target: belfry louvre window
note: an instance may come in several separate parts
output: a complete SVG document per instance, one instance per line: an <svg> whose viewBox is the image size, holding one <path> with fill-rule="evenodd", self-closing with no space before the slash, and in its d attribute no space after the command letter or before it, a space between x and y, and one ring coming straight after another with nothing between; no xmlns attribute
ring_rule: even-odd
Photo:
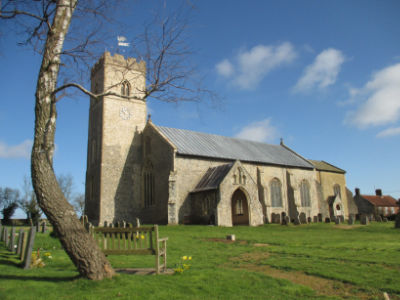
<svg viewBox="0 0 400 300"><path fill-rule="evenodd" d="M154 185L154 178L153 174L149 172L145 172L144 175L144 205L146 208L154 205L155 204Z"/></svg>
<svg viewBox="0 0 400 300"><path fill-rule="evenodd" d="M311 206L310 195L309 187L308 182L304 180L305 181L302 181L300 186L301 200L301 205L304 207L309 207Z"/></svg>
<svg viewBox="0 0 400 300"><path fill-rule="evenodd" d="M121 95L124 96L130 96L130 86L129 82L125 80L125 81L122 82L121 87Z"/></svg>
<svg viewBox="0 0 400 300"><path fill-rule="evenodd" d="M273 179L270 183L270 190L271 206L274 207L282 207L282 201L281 184L279 180L277 179Z"/></svg>

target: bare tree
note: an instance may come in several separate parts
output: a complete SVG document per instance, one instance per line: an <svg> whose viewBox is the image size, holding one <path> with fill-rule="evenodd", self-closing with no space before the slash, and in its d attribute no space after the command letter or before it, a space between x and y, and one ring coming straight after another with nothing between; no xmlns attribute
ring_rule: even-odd
<svg viewBox="0 0 400 300"><path fill-rule="evenodd" d="M37 202L36 196L33 190L30 178L27 177L29 176L24 176L23 184L22 189L22 195L20 199L19 200L19 207L25 212L28 219L32 219L33 223L36 224L40 219L40 217L42 213L40 208Z"/></svg>
<svg viewBox="0 0 400 300"><path fill-rule="evenodd" d="M75 209L75 210L79 216L82 216L84 212L85 204L85 196L82 192L81 194L76 195L73 200L72 203Z"/></svg>
<svg viewBox="0 0 400 300"><path fill-rule="evenodd" d="M21 0L17 1L9 0L0 2L0 19L11 22L26 33L27 37L22 44L29 45L43 57L37 81L35 97L35 121L34 140L31 158L31 172L33 185L39 205L55 229L65 250L83 277L96 280L111 277L115 274L110 264L95 242L78 220L73 207L67 200L57 180L53 167L54 142L57 116L56 103L67 95L66 91L75 88L96 99L103 96L112 95L127 98L137 98L137 96L122 96L110 90L95 94L76 80L78 72L73 73L73 66L90 66L98 56L100 47L96 47L100 42L106 40L107 31L102 29L114 11L117 1L95 0L78 1L74 0ZM184 26L180 28L176 18L164 18L158 23L154 23L160 29L150 34L149 26L145 26L139 44L144 45L143 49L135 48L138 52L144 50L142 57L148 64L148 85L141 99L145 100L151 96L162 101L197 100L196 95L207 91L188 81L193 72L184 59L189 52L183 43ZM187 98L188 93L193 95ZM132 66L127 65L127 70Z"/></svg>
<svg viewBox="0 0 400 300"><path fill-rule="evenodd" d="M0 206L1 212L3 215L3 220L4 224L9 224L11 218L18 206L19 198L19 191L16 189L14 189L6 187L7 188L0 188Z"/></svg>

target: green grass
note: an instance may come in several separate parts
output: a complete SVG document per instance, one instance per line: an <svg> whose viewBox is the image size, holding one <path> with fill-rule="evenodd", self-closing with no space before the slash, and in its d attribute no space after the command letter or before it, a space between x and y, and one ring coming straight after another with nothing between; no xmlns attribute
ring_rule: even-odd
<svg viewBox="0 0 400 300"><path fill-rule="evenodd" d="M348 283L354 293L345 298L357 299L360 292L370 295L369 299L382 299L382 292L388 292L392 299L400 299L400 230L393 229L393 222L387 223L373 223L367 226L344 229L332 224L315 224L296 226L267 225L260 227L243 227L225 228L206 226L160 226L160 237L168 236L168 267L173 268L184 254L192 257L191 268L180 275L144 276L121 274L110 280L95 282L80 278L74 267L60 245L59 241L46 234L37 234L34 248L52 252L52 262L40 269L23 270L18 267L19 261L0 244L0 299L209 299L339 299L344 296L339 293L325 294L306 285L296 284L289 280L269 276L267 271L262 271L262 267L277 269L283 272L302 272L297 274L307 274L314 278L324 278L332 281L339 291L344 283ZM154 267L154 256L109 256L111 263L115 268ZM238 242L232 243L219 242L229 234L235 234ZM255 247L256 243L269 244L263 247Z"/></svg>

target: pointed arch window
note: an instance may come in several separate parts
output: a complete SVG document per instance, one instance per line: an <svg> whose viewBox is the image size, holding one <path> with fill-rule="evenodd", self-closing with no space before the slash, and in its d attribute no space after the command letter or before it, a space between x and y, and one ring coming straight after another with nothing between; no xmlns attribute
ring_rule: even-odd
<svg viewBox="0 0 400 300"><path fill-rule="evenodd" d="M121 87L121 95L124 96L130 96L130 83L126 80L122 82Z"/></svg>
<svg viewBox="0 0 400 300"><path fill-rule="evenodd" d="M270 190L271 206L274 207L282 207L282 193L281 191L282 187L281 183L278 179L274 178L276 179L271 180L270 185Z"/></svg>
<svg viewBox="0 0 400 300"><path fill-rule="evenodd" d="M144 207L147 208L152 206L155 205L155 183L152 164L149 162L147 162L143 174L143 179L144 199Z"/></svg>
<svg viewBox="0 0 400 300"><path fill-rule="evenodd" d="M305 180L303 180L300 185L301 201L301 205L304 207L309 207L311 206L310 195L310 190L308 182Z"/></svg>

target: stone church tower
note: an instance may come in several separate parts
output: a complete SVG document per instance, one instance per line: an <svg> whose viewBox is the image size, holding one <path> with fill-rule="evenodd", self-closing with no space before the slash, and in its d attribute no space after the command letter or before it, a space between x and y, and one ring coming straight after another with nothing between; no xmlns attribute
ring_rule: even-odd
<svg viewBox="0 0 400 300"><path fill-rule="evenodd" d="M146 102L142 100L145 89L145 77L146 67L144 62L138 62L132 58L126 59L122 56L117 54L113 56L107 51L94 66L91 72L91 91L97 94L111 92L130 97L135 96L140 99L130 99L109 95L96 99L91 97L90 102L88 144L85 205L85 213L94 225L124 220L131 221L141 203L142 137L142 132L146 124Z"/></svg>

